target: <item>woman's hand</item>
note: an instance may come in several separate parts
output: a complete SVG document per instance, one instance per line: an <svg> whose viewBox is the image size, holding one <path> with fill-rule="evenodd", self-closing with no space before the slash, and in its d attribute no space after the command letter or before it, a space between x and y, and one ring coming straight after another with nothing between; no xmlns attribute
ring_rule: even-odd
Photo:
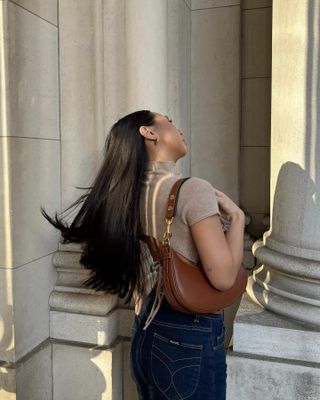
<svg viewBox="0 0 320 400"><path fill-rule="evenodd" d="M235 203L224 193L216 189L215 188L215 192L219 205L220 212L222 217L230 221L230 217L234 214L241 214L245 217L243 210Z"/></svg>

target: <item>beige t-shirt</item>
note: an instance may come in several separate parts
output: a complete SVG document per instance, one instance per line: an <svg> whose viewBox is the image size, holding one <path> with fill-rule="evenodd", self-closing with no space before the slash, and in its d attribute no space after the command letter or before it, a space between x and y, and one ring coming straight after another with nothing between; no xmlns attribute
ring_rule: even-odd
<svg viewBox="0 0 320 400"><path fill-rule="evenodd" d="M221 216L217 199L214 190L216 189L207 181L199 177L192 177L184 182L180 188L175 217L171 226L172 236L170 240L170 244L172 248L192 262L196 264L200 262L199 256L190 231L190 226L199 221L211 215L219 214L224 231L226 221ZM156 238L162 241L166 225L165 220L166 210L169 193L175 181L184 177L175 161L147 161L142 187L140 202L140 212L142 228L145 234Z"/></svg>
<svg viewBox="0 0 320 400"><path fill-rule="evenodd" d="M207 180L197 177L192 177L184 182L180 188L176 210L176 214L171 225L171 231L170 246L177 252L195 264L199 264L200 259L191 234L190 226L204 218L216 214L220 215L220 219L225 231L229 221L222 218L215 193L215 189ZM144 234L156 238L162 242L164 233L166 226L165 217L169 193L174 183L179 179L184 177L175 161L147 161L141 190L140 205L140 213L142 229ZM156 293L150 313L144 325L143 329L145 330L154 318L161 304L163 297L163 293L161 289L163 283L161 269L158 262L153 260L146 243L141 242L145 250L144 265L148 277L145 292L140 301L138 308L140 310L145 298L150 292L152 288L156 286Z"/></svg>

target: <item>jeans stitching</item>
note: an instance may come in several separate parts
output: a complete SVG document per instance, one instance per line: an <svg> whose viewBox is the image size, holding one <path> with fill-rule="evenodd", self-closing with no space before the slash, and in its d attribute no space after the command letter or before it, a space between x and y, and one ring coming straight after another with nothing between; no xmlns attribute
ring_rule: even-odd
<svg viewBox="0 0 320 400"><path fill-rule="evenodd" d="M189 343L179 341L179 345L183 347L185 347L193 349L202 349L203 347L203 345L201 343L200 345ZM169 342L174 344L176 344L172 342L171 339L168 338L161 335L156 332L155 331L153 335L160 339L161 340L165 342ZM158 348L157 345L156 347Z"/></svg>
<svg viewBox="0 0 320 400"><path fill-rule="evenodd" d="M141 331L141 335L143 335L144 336L140 339L139 352L139 364L140 364L142 359L142 355L141 353L145 338L146 338L146 333L142 333ZM139 367L140 370L145 383L147 383L146 375L145 374L141 367Z"/></svg>
<svg viewBox="0 0 320 400"><path fill-rule="evenodd" d="M147 384L147 380L144 372L141 368L140 366L141 362L141 350L144 338L141 338L141 333L139 336L138 328L133 339L135 339L135 344L132 339L132 343L131 345L132 349L131 350L132 354L132 358L134 362L132 366L133 371L134 373L134 367L136 368L139 375L137 381L141 376L141 380L146 384ZM133 351L136 350L135 352Z"/></svg>
<svg viewBox="0 0 320 400"><path fill-rule="evenodd" d="M151 366L152 364L152 357L155 356L164 364L169 373L170 377L169 385L166 387L165 391L166 391L171 387L172 383L172 374L170 370L166 364L160 358L156 356L156 354L152 352L152 350L154 346L154 345L152 342L151 355ZM151 372L152 378L154 383L158 389L166 398L170 400L170 399L166 394L160 387L156 380L153 372L153 368L151 368ZM154 341L155 337L154 335L153 341Z"/></svg>
<svg viewBox="0 0 320 400"><path fill-rule="evenodd" d="M158 347L155 345L153 345L152 348L155 348L160 352L168 359L172 362L184 360L188 360L196 358L197 359L201 357L197 356L199 357L185 357L174 360L172 359L166 354ZM202 350L202 348L199 348L199 350Z"/></svg>
<svg viewBox="0 0 320 400"><path fill-rule="evenodd" d="M168 390L173 383L172 380L173 375L166 364L157 354L153 353L152 355L158 359L166 368L168 370L170 374L170 378L171 378L168 385L165 389L163 389L164 392ZM158 385L156 381L152 370L152 376L155 383L160 391L162 392L162 390Z"/></svg>
<svg viewBox="0 0 320 400"><path fill-rule="evenodd" d="M173 360L166 354L154 344L156 338L163 340L164 337L154 332L152 343L151 354L151 359L152 361L152 356L156 357L165 366L169 373L170 377L170 382L166 389L164 390L161 389L154 375L151 367L151 374L154 382L159 391L168 399L171 400L165 393L172 385L180 399L183 400L193 395L199 384L200 373L201 369L201 365L203 349L204 345L199 345L198 349L192 347L193 350L200 350L200 355L196 357L189 357ZM153 350L155 348L160 352L168 359L172 362L176 361L180 361L186 359L200 359L199 364L192 364L187 367L196 367L197 369L195 373L197 376L197 380L194 386L195 386L192 392L186 396L184 398L177 389L173 381L173 376L181 369L186 367L182 367L177 370L172 374L172 373L168 366ZM164 340L166 343L170 343L169 340Z"/></svg>
<svg viewBox="0 0 320 400"><path fill-rule="evenodd" d="M171 375L173 376L182 369L190 367L195 367L199 368L200 366L201 361L201 357L198 357L196 358L200 358L200 363L196 364L189 364L191 365L181 367L174 371L175 372ZM181 360L180 358L179 361Z"/></svg>
<svg viewBox="0 0 320 400"><path fill-rule="evenodd" d="M198 371L194 373L197 374L197 380L194 386L195 386L192 392L185 397L182 397L179 391L175 385L173 381L173 378L176 373L182 369L186 367L182 367L177 370L172 374L165 362L154 353L153 352L153 356L154 356L163 364L164 364L168 371L170 375L170 380L169 384L166 388L162 390L158 384L154 376L153 371L151 371L153 380L158 389L166 398L170 400L170 399L165 393L171 386L172 385L177 393L181 400L183 400L193 395L198 386L199 382L201 366L201 361L202 357L196 357L201 359L199 365L197 364L187 366L187 369L189 367L196 367ZM201 349L201 356L202 354L202 350L204 349ZM160 353L164 354L163 352ZM168 356L167 357L170 359Z"/></svg>
<svg viewBox="0 0 320 400"><path fill-rule="evenodd" d="M199 384L201 368L202 356L203 348L201 349L200 358L200 362L198 367L197 376L197 382L195 384L194 390L188 395L184 397L183 398L173 383L173 387L174 386L176 391L181 398L181 400L184 400L193 395L197 389Z"/></svg>
<svg viewBox="0 0 320 400"><path fill-rule="evenodd" d="M206 332L210 332L213 330L209 327L210 328L200 327L195 327L191 325L184 325L168 323L161 322L154 319L152 320L152 324L179 329L184 329L190 331L197 331Z"/></svg>
<svg viewBox="0 0 320 400"><path fill-rule="evenodd" d="M221 334L220 334L215 338L215 342L212 342L212 344L213 350L217 350L223 347L224 347L224 342L226 331L226 330L223 320L222 322L222 329ZM218 344L215 344L216 343Z"/></svg>

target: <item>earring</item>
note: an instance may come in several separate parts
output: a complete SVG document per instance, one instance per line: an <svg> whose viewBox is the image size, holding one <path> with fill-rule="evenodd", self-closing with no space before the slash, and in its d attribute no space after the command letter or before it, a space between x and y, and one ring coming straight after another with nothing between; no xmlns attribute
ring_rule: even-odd
<svg viewBox="0 0 320 400"><path fill-rule="evenodd" d="M158 145L157 144L158 139L156 139L158 138L154 139L154 145Z"/></svg>

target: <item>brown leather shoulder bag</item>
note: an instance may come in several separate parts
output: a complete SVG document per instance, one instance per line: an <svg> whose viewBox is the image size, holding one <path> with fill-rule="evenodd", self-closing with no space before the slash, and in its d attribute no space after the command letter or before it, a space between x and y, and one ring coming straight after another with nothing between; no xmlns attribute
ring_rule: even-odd
<svg viewBox="0 0 320 400"><path fill-rule="evenodd" d="M170 238L172 235L170 228L175 216L179 191L183 183L191 177L178 179L174 184L169 194L166 212L166 231L164 232L160 255L159 252L160 243L157 239L144 235L144 239L148 245L150 251L154 258L161 262L163 269L164 294L167 300L174 309L188 313L212 313L217 312L234 303L246 290L247 281L248 277L243 263L241 263L235 283L230 289L223 291L217 289L211 284L206 275L201 264L199 267L185 261L177 255L174 249L170 247Z"/></svg>

